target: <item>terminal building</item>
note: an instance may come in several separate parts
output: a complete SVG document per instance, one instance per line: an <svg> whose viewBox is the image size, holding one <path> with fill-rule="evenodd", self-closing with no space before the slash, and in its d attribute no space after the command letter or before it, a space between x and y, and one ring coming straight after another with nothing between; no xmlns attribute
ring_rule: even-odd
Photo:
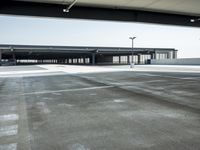
<svg viewBox="0 0 200 150"><path fill-rule="evenodd" d="M101 47L79 46L46 46L24 45L8 45L2 44L4 45L0 45L0 59L1 65L7 65L30 64L85 64L92 65L115 64L129 64L132 62L136 64L150 64L150 59L177 59L177 50L172 48L139 48L117 47Z"/></svg>

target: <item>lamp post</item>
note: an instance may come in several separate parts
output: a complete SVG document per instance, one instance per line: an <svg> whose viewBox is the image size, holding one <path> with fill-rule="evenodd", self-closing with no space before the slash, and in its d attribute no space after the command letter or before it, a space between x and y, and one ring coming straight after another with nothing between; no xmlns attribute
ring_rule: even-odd
<svg viewBox="0 0 200 150"><path fill-rule="evenodd" d="M134 37L130 37L128 38L132 40L132 56L131 65L131 69L133 66L133 59L134 47L134 39L136 39L136 37L132 36Z"/></svg>

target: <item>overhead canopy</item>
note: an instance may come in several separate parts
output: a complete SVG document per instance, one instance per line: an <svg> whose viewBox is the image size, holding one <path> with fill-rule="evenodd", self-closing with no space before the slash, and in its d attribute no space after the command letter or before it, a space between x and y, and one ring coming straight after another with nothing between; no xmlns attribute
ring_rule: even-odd
<svg viewBox="0 0 200 150"><path fill-rule="evenodd" d="M68 18L89 19L111 20L120 21L129 21L140 22L155 23L177 25L192 26L196 27L200 27L200 10L199 8L200 4L200 0L77 0L75 4L71 9L69 13L64 13L63 9L67 7L75 1L73 0L15 0L7 1L2 1L0 7L0 13L4 14L27 15L35 16L58 17Z"/></svg>
<svg viewBox="0 0 200 150"><path fill-rule="evenodd" d="M97 7L106 8L117 9L115 8L122 9L130 9L130 10L134 9L148 11L154 11L158 12L171 13L189 15L193 15L200 16L200 8L199 10L200 4L200 0L78 0L76 3L77 6L86 6ZM67 5L71 4L74 0L22 0L20 1L24 1L48 3L56 4Z"/></svg>

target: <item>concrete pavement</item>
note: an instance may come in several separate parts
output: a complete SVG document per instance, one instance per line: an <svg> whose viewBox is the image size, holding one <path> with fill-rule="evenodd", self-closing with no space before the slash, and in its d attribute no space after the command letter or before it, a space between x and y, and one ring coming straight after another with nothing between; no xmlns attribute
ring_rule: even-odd
<svg viewBox="0 0 200 150"><path fill-rule="evenodd" d="M56 66L60 69L53 69L48 72L37 72L37 68L34 75L20 73L20 68L17 74L10 74L9 77L1 76L0 81L0 150L29 150L113 150L195 150L200 150L200 99L200 73L166 72L138 72L116 69L107 67L109 71L105 71L105 66L101 71L96 72L74 73L67 73L66 68Z"/></svg>

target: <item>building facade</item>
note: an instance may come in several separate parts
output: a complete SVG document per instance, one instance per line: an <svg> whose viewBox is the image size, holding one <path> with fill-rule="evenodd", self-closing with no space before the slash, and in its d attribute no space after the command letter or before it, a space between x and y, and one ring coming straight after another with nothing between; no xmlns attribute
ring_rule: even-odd
<svg viewBox="0 0 200 150"><path fill-rule="evenodd" d="M113 64L128 64L132 63L139 64L149 64L151 59L177 59L177 50L168 48L133 48L135 49L124 47L96 47L74 46L45 46L23 45L0 45L0 59L1 65L11 64L70 64L86 64L90 65Z"/></svg>

